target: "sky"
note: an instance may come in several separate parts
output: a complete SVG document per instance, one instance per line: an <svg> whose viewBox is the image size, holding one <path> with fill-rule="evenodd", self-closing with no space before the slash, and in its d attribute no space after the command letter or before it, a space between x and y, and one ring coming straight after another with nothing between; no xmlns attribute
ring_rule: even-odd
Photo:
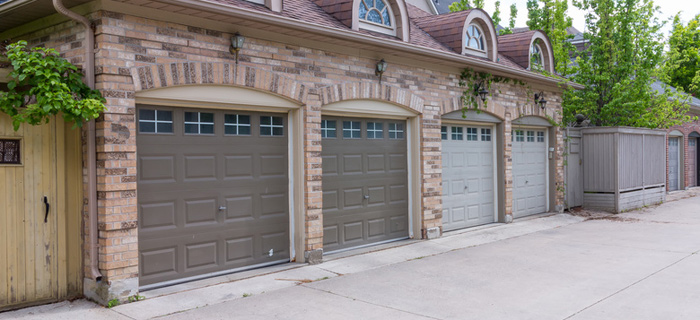
<svg viewBox="0 0 700 320"><path fill-rule="evenodd" d="M681 19L686 22L693 18L695 15L700 14L700 0L655 0L655 5L659 6L661 11L660 19L664 20L674 16L676 13L681 12ZM527 8L526 6L527 0L501 0L501 25L507 25L510 12L509 8L511 4L515 3L518 9L518 16L516 20L516 27L525 27L527 19ZM573 19L573 26L580 31L584 31L585 21L585 12L573 6L569 0L569 14ZM486 12L493 13L495 0L486 0ZM665 36L668 37L668 33L672 30L669 22L665 27L663 31Z"/></svg>

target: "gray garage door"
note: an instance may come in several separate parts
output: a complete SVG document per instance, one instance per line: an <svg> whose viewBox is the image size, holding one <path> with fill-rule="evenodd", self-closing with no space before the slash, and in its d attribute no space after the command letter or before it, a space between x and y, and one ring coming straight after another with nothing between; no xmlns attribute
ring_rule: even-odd
<svg viewBox="0 0 700 320"><path fill-rule="evenodd" d="M140 285L145 286L165 282L170 283L255 266L283 262L289 259L289 240L287 134L287 120L285 114L266 114L240 111L186 110L174 108L139 106L137 146L138 160L138 182Z"/></svg>
<svg viewBox="0 0 700 320"><path fill-rule="evenodd" d="M406 122L398 120L322 117L322 170L324 238L324 251L328 252L385 241L408 237L408 190Z"/></svg>
<svg viewBox="0 0 700 320"><path fill-rule="evenodd" d="M512 155L513 195L513 214L514 218L546 212L547 208L547 185L546 181L547 159L547 143L546 145L547 134L544 129L537 130L535 129L515 128L512 134Z"/></svg>
<svg viewBox="0 0 700 320"><path fill-rule="evenodd" d="M679 161L680 157L679 152L679 138L668 138L669 165L669 178L668 176L669 184L669 190L671 191L678 190L680 182L679 176L680 172L680 165Z"/></svg>
<svg viewBox="0 0 700 320"><path fill-rule="evenodd" d="M494 134L491 127L456 125L442 126L442 160L443 170L442 177L443 199L443 229L447 231L495 222L494 189Z"/></svg>
<svg viewBox="0 0 700 320"><path fill-rule="evenodd" d="M689 138L688 154L689 186L693 187L697 185L698 173L697 168L697 159L698 161L697 152L697 138Z"/></svg>

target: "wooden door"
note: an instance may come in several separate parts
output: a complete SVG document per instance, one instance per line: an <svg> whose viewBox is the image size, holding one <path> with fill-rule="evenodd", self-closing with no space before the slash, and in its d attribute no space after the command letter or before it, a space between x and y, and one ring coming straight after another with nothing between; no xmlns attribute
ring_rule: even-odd
<svg viewBox="0 0 700 320"><path fill-rule="evenodd" d="M79 204L75 198L80 196L80 173L73 162L70 167L65 167L66 153L66 135L64 123L53 120L49 123L36 126L22 125L18 131L14 131L9 117L4 114L0 116L0 139L3 143L1 155L6 157L0 161L0 310L27 305L54 301L68 295L68 290L75 294L79 280L79 248L80 237ZM71 139L68 143L72 160L79 162L79 133L70 132ZM20 150L13 149L18 141ZM66 235L67 230L77 234ZM66 275L69 267L71 276ZM68 253L69 243L72 249Z"/></svg>

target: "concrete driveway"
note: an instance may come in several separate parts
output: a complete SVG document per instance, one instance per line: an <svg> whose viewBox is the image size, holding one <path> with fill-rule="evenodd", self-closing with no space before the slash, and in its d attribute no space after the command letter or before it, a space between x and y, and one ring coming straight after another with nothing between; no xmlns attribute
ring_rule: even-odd
<svg viewBox="0 0 700 320"><path fill-rule="evenodd" d="M700 196L667 203L658 207L618 215L587 218L568 215L553 215L456 233L431 241L417 241L401 246L348 257L326 257L331 260L316 266L302 266L219 284L173 288L151 294L147 300L110 309L103 309L82 301L26 309L10 313L0 314L0 318L62 318L74 320L84 318L142 319L156 317L177 319L530 319L700 319L700 217Z"/></svg>

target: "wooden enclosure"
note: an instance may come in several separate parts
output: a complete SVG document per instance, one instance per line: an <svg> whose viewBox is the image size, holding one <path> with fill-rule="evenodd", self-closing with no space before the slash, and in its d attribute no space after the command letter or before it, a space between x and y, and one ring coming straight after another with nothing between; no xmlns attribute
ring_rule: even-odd
<svg viewBox="0 0 700 320"><path fill-rule="evenodd" d="M0 161L0 311L23 306L55 301L80 295L82 290L81 227L82 189L82 161L80 129L73 129L60 118L51 120L48 124L34 126L24 125L14 132L10 117L0 113L0 139L9 143L5 161ZM8 150L19 141L19 157L13 157L14 150Z"/></svg>
<svg viewBox="0 0 700 320"><path fill-rule="evenodd" d="M580 146L576 147L581 152L571 153L567 160L567 199L574 201L580 197L584 207L600 209L615 212L622 212L665 201L666 167L665 131L635 128L617 127L596 127L569 130L569 142L580 140ZM582 168L575 168L578 163L582 164Z"/></svg>

